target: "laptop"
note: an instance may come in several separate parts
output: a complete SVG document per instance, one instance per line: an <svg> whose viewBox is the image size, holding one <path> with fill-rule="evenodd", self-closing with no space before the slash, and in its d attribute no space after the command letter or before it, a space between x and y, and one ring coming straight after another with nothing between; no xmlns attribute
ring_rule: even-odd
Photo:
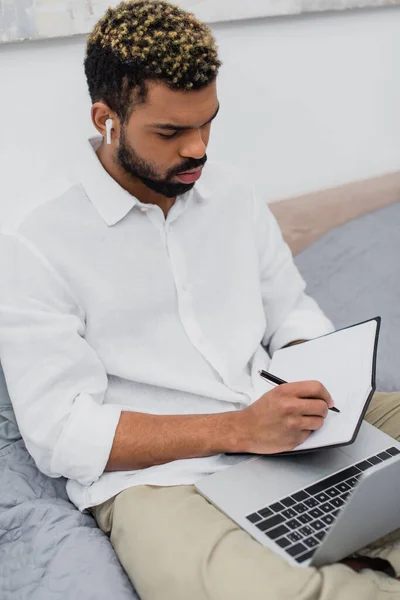
<svg viewBox="0 0 400 600"><path fill-rule="evenodd" d="M279 554L294 565L319 567L339 561L400 527L400 443L364 421L355 442L340 448L327 448L307 454L244 457L242 462L196 482L197 491L264 546Z"/></svg>

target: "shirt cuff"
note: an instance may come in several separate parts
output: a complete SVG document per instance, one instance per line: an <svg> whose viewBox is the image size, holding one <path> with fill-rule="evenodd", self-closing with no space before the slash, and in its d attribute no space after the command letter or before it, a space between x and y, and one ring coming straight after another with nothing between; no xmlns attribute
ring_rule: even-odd
<svg viewBox="0 0 400 600"><path fill-rule="evenodd" d="M75 400L73 410L69 417L62 434L54 450L51 468L52 472L60 473L69 479L77 480L81 485L90 485L99 479L106 467L111 451L122 408L112 404L98 404L89 393L81 393Z"/></svg>
<svg viewBox="0 0 400 600"><path fill-rule="evenodd" d="M297 310L292 312L279 329L275 333L272 337L269 344L269 351L270 357L276 351L290 343L297 340L309 340L333 332L334 328L330 320L321 313L319 314L313 311Z"/></svg>

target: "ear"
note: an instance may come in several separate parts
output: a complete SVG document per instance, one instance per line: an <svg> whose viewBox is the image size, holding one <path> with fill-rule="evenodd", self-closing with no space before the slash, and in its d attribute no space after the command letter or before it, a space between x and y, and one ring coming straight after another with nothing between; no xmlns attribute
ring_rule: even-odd
<svg viewBox="0 0 400 600"><path fill-rule="evenodd" d="M101 102L96 102L91 109L91 113L92 121L95 127L100 134L104 139L107 139L107 128L106 123L108 119L112 119L113 125L111 132L111 143L120 137L120 123L118 118L115 112L110 109L105 103Z"/></svg>

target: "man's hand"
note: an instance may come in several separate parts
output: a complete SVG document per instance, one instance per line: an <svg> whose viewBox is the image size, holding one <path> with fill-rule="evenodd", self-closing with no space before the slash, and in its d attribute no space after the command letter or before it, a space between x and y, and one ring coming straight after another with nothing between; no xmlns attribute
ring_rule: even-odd
<svg viewBox="0 0 400 600"><path fill-rule="evenodd" d="M227 452L232 453L247 452L265 454L275 453L290 450L307 439L311 431L318 429L322 426L329 407L333 405L332 399L326 389L319 382L301 382L282 385L270 391L249 407L239 411L204 415L156 415L126 411L122 412L107 465L106 471L142 469L176 460L209 456Z"/></svg>
<svg viewBox="0 0 400 600"><path fill-rule="evenodd" d="M306 440L312 432L321 428L328 413L328 409L334 405L333 401L329 393L321 383L313 381L291 383L279 386L264 395L256 402L236 415L238 423L238 447L237 452L247 452L261 454L272 454L291 450Z"/></svg>

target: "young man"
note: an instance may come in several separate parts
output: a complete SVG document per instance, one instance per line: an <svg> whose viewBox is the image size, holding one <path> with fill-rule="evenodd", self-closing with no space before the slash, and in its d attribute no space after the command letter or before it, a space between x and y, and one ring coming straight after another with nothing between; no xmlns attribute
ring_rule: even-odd
<svg viewBox="0 0 400 600"><path fill-rule="evenodd" d="M211 31L183 10L161 1L140 0L109 9L89 38L85 66L92 102L92 121L100 135L89 143L74 184L67 193L37 209L12 232L3 236L1 244L0 341L1 358L21 433L40 470L52 477L67 476L69 496L81 511L91 507L101 528L109 535L117 553L143 600L163 599L294 598L330 600L336 598L400 599L400 583L368 570L361 575L340 564L320 570L294 568L249 537L196 493L192 485L200 477L232 465L238 459L224 454L243 452L272 453L293 448L322 426L332 400L324 386L313 381L284 385L265 394L257 370L269 365L269 357L277 348L329 332L332 326L313 300L304 294L305 287L270 211L252 190L251 181L238 178L236 172L207 163L206 151L212 123L219 110L216 81L220 64ZM384 429L393 435L400 433L399 400L398 395L375 404L369 419L375 420L392 411Z"/></svg>

